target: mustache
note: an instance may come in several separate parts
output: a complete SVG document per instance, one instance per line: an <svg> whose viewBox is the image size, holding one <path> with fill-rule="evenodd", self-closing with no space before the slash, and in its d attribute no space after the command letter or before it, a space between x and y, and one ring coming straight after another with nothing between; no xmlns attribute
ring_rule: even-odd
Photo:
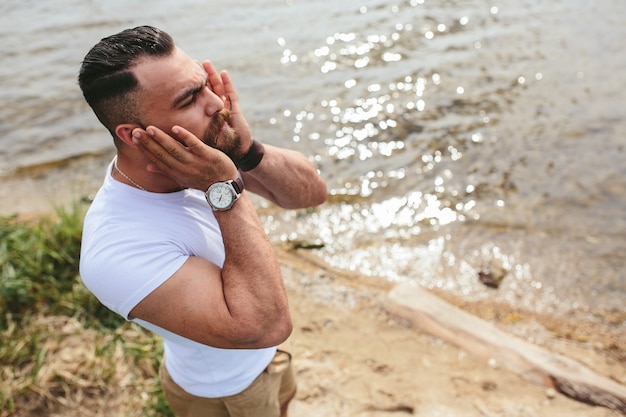
<svg viewBox="0 0 626 417"><path fill-rule="evenodd" d="M213 115L207 134L206 143L213 147L215 147L218 138L225 123L230 123L231 115L228 109L224 108L218 112Z"/></svg>

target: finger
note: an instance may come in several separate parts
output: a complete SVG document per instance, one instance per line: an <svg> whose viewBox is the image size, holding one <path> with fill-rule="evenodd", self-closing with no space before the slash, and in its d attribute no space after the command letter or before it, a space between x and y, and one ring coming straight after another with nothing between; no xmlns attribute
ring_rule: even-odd
<svg viewBox="0 0 626 417"><path fill-rule="evenodd" d="M207 145L195 135L186 129L181 126L176 125L172 127L172 132L176 137L179 142L185 146L185 150L194 154L200 155L207 151L208 145Z"/></svg>
<svg viewBox="0 0 626 417"><path fill-rule="evenodd" d="M208 76L209 83L213 92L221 98L225 102L227 97L222 80L219 74L210 61L207 60L203 62L203 67L206 72Z"/></svg>
<svg viewBox="0 0 626 417"><path fill-rule="evenodd" d="M138 148L148 160L148 161L158 169L163 169L174 166L179 163L184 162L184 152L185 146L160 129L150 125L145 131L141 129L135 129L133 132L133 139Z"/></svg>
<svg viewBox="0 0 626 417"><path fill-rule="evenodd" d="M233 84L227 71L223 70L220 74L222 83L225 93L225 94L228 99L230 103L230 107L231 111L235 111L236 112L240 111L237 95Z"/></svg>

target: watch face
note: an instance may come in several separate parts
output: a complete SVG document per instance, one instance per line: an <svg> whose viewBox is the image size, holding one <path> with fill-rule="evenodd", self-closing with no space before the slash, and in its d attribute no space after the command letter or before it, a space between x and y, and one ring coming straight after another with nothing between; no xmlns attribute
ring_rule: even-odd
<svg viewBox="0 0 626 417"><path fill-rule="evenodd" d="M221 183L217 183L212 185L209 189L208 195L211 205L216 209L225 209L229 208L232 204L234 200L234 196L232 190L228 185Z"/></svg>

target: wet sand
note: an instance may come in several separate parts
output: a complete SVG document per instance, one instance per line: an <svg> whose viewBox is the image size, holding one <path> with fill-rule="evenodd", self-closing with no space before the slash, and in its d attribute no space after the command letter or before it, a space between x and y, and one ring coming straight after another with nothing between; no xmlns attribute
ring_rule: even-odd
<svg viewBox="0 0 626 417"><path fill-rule="evenodd" d="M333 270L317 263L314 258L301 251L296 252L277 248L288 288L295 326L291 342L300 389L292 409L292 416L377 416L394 415L483 417L488 416L619 416L618 412L580 402L541 386L534 385L492 363L485 361L419 330L384 310L385 298L391 286L349 272ZM448 301L498 325L502 329L581 362L603 375L624 383L626 376L624 361L624 334L618 342L609 333L579 328L571 321L535 317L531 314L487 302L471 304L448 297ZM621 351L614 343L621 343Z"/></svg>

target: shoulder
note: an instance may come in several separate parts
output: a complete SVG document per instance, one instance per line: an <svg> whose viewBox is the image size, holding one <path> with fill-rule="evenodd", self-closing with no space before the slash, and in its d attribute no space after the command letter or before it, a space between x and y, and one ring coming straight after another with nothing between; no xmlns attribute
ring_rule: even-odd
<svg viewBox="0 0 626 417"><path fill-rule="evenodd" d="M96 197L85 218L80 259L80 274L85 284L104 304L123 315L128 310L116 305L125 298L128 302L127 306L131 307L149 292L161 284L179 270L190 256L200 256L221 267L224 257L221 235L211 209L199 196L184 194L177 196L152 196L129 203L118 196L100 195ZM128 294L133 294L132 301L128 301Z"/></svg>

